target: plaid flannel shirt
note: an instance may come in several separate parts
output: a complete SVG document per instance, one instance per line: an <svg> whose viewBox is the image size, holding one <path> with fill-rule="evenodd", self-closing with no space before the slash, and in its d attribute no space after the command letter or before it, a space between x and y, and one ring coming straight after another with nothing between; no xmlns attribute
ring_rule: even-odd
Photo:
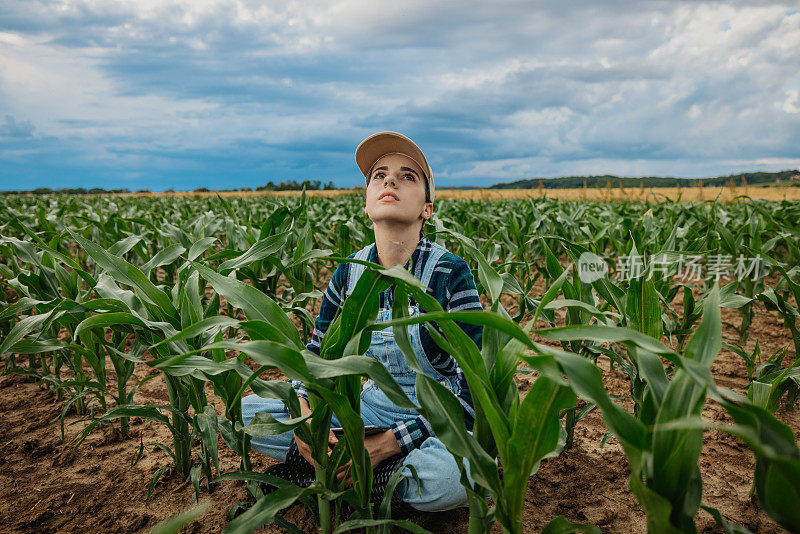
<svg viewBox="0 0 800 534"><path fill-rule="evenodd" d="M474 279L467 263L457 255L448 252L441 256L434 269L428 292L448 311L482 310ZM474 423L474 411L471 395L464 375L454 358L437 345L426 328L420 328L421 344L430 363L444 376L455 376L460 386L459 399L463 409L467 429L471 430ZM343 300L348 281L348 264L339 264L323 295L322 303L308 349L319 355L321 341ZM429 437L433 436L433 431L428 421L421 416L412 419L396 422L391 428L403 453L407 453L420 446ZM414 276L420 278L432 248L432 242L423 236L411 257ZM463 323L457 323L475 342L480 349L482 341L482 326ZM380 310L392 310L393 286L380 294ZM302 382L291 381L299 395L308 398ZM373 244L368 260L378 264L377 249Z"/></svg>

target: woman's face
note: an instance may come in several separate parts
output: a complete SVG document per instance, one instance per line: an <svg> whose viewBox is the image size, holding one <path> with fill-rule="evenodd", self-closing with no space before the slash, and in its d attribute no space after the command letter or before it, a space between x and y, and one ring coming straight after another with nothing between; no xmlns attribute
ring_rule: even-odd
<svg viewBox="0 0 800 534"><path fill-rule="evenodd" d="M431 216L433 203L426 202L426 181L423 173L418 164L406 156L399 154L390 154L383 157L373 166L366 191L366 213L374 223L392 222L409 224L427 219Z"/></svg>

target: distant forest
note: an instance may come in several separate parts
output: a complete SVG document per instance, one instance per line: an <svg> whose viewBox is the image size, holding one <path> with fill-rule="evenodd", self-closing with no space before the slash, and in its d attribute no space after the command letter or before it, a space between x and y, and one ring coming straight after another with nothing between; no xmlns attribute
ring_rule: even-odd
<svg viewBox="0 0 800 534"><path fill-rule="evenodd" d="M301 182L294 180L288 180L275 183L268 181L264 186L259 186L254 190L259 191L281 191L294 190L299 191L304 189L309 190L334 190L338 189L331 180L325 183L319 180L304 180ZM93 188L89 189L83 188L66 188L56 189L41 187L33 190L23 191L4 191L0 193L17 194L122 194L131 193L131 189L111 189ZM200 187L190 191L198 193L242 191L245 192L254 191L249 187L244 187L237 189L215 189L211 190L205 187ZM150 193L151 191L146 189L136 190L136 193ZM176 192L172 188L164 192Z"/></svg>
<svg viewBox="0 0 800 534"><path fill-rule="evenodd" d="M488 189L529 189L541 187L547 189L569 189L586 187L593 188L612 186L630 188L643 186L647 188L656 187L696 187L700 182L704 186L714 187L725 186L732 182L738 186L792 181L800 186L800 170L786 170L777 172L756 172L706 178L643 177L639 178L621 177L610 175L588 176L574 176L554 178L538 178L526 179L492 185Z"/></svg>

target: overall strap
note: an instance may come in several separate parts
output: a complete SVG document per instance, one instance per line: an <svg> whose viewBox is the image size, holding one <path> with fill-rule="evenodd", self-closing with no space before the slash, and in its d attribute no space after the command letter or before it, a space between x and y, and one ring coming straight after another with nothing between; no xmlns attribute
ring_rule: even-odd
<svg viewBox="0 0 800 534"><path fill-rule="evenodd" d="M365 270L367 266L355 263L348 263L348 282L346 290L345 297L349 297L353 292L358 281ZM368 261L370 254L372 248L376 246L374 243L361 249L355 254L354 259Z"/></svg>
<svg viewBox="0 0 800 534"><path fill-rule="evenodd" d="M448 252L444 247L433 242L431 242L431 251L429 252L427 260L420 276L420 280L423 286L427 288L429 287L435 268L439 260L444 254Z"/></svg>
<svg viewBox="0 0 800 534"><path fill-rule="evenodd" d="M453 392L458 393L459 389L454 377L447 377L441 374L440 371L432 366L423 347L420 334L421 328L420 323L409 326L411 342L415 352L419 357L424 369L427 367L426 374L439 381ZM435 243L431 242L430 251L428 252L426 261L422 268L420 279L424 287L429 288L432 276L439 261L444 254L448 252L444 247Z"/></svg>

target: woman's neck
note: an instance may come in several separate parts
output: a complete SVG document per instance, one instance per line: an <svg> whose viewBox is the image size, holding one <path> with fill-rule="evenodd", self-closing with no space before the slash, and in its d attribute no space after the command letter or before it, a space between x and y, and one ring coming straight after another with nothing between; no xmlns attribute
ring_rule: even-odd
<svg viewBox="0 0 800 534"><path fill-rule="evenodd" d="M375 224L374 228L376 245L378 256L378 262L383 266L388 268L397 265L405 266L416 248L420 240L420 229L418 223L407 227L388 226L383 224Z"/></svg>

